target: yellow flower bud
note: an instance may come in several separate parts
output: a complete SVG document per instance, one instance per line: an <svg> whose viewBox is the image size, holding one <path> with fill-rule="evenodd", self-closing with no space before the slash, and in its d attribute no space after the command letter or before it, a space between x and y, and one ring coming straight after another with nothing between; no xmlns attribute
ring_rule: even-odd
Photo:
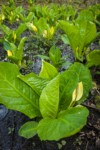
<svg viewBox="0 0 100 150"><path fill-rule="evenodd" d="M11 10L11 15L13 15L13 12Z"/></svg>
<svg viewBox="0 0 100 150"><path fill-rule="evenodd" d="M12 51L11 50L7 50L7 54L8 56L12 56Z"/></svg>
<svg viewBox="0 0 100 150"><path fill-rule="evenodd" d="M43 37L45 37L46 39L47 35L47 30L44 30L43 33Z"/></svg>
<svg viewBox="0 0 100 150"><path fill-rule="evenodd" d="M37 29L35 25L32 26L32 27L35 32L37 32Z"/></svg>
<svg viewBox="0 0 100 150"><path fill-rule="evenodd" d="M49 30L50 34L53 35L54 33L54 27L52 26Z"/></svg>
<svg viewBox="0 0 100 150"><path fill-rule="evenodd" d="M0 14L0 21L3 21L5 18L6 17L2 14Z"/></svg>
<svg viewBox="0 0 100 150"><path fill-rule="evenodd" d="M37 32L37 28L34 24L33 26L33 23L28 23L28 27L29 25L33 30L33 31Z"/></svg>
<svg viewBox="0 0 100 150"><path fill-rule="evenodd" d="M73 92L72 97L72 101L76 101L80 100L83 94L83 86L82 82L79 82L76 88Z"/></svg>

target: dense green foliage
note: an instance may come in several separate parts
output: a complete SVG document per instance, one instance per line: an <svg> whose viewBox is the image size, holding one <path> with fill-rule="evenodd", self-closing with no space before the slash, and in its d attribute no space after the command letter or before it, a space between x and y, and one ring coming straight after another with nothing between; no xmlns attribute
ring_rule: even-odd
<svg viewBox="0 0 100 150"><path fill-rule="evenodd" d="M39 75L33 74L33 73L25 75L25 76L20 75L19 71L17 66L13 64L4 62L1 62L0 65L0 103L4 104L7 108L19 111L23 113L29 117L29 118L33 118L38 117L42 119L38 122L40 123L35 122L27 123L23 126L22 127L19 132L19 134L28 138L34 136L37 132L41 140L58 140L61 138L65 137L70 136L78 132L86 123L86 119L88 114L88 110L84 107L80 105L82 99L82 101L84 101L88 95L89 92L91 88L92 82L90 73L88 69L83 65L79 63L74 63L69 69L62 73L58 73L55 67L50 64L46 62L43 62L41 70ZM77 86L80 81L81 81L83 88L81 87L77 90L81 91L75 95L76 98L73 99L73 93ZM78 95L80 95L78 101L78 105L76 100ZM30 135L30 130L34 131ZM77 65L79 70L77 73ZM47 129L44 132L43 128Z"/></svg>

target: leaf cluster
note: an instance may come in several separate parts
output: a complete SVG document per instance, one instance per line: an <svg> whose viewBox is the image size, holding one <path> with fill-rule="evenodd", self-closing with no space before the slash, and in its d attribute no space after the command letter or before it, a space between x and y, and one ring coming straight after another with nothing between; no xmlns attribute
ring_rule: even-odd
<svg viewBox="0 0 100 150"><path fill-rule="evenodd" d="M20 130L19 129L19 134L24 137L29 138L33 136L37 133L41 140L58 140L62 138L70 136L78 132L86 123L86 119L88 115L88 111L85 107L81 106L81 102L85 100L92 86L92 82L90 72L85 66L79 63L75 63L67 70L62 73L58 72L55 67L48 63L43 61L41 70L39 75L32 73L28 74L24 76L20 74L17 66L13 64L9 63L1 62L0 65L0 103L4 104L8 108L14 110L20 111L26 115L30 118L38 118L39 122L35 121L28 122L22 126Z"/></svg>

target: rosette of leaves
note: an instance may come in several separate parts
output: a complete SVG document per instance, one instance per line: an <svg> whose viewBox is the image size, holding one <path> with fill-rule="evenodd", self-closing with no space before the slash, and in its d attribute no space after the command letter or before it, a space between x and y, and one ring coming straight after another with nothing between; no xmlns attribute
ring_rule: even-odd
<svg viewBox="0 0 100 150"><path fill-rule="evenodd" d="M17 28L18 29L10 29L7 25L1 24L0 25L1 30L3 35L2 39L2 43L3 42L6 40L12 43L16 43L20 41L21 40L21 36L23 32L27 29L27 26L26 25L21 23Z"/></svg>
<svg viewBox="0 0 100 150"><path fill-rule="evenodd" d="M30 121L25 124L20 128L19 133L22 137L30 138L35 135L38 134L41 140L58 140L65 137L68 137L79 132L86 123L88 114L89 114L88 109L83 106L79 104L86 99L91 88L92 82L90 72L87 67L86 67L80 63L75 63L67 70L62 73L58 73L55 67L48 63L43 61L41 70L39 75L32 73L28 74L24 76L19 73L18 67L14 64L3 62L0 63L0 103L4 104L7 108L19 111L23 113L32 119L34 118L38 118L39 122L34 121Z"/></svg>
<svg viewBox="0 0 100 150"><path fill-rule="evenodd" d="M11 6L6 5L2 5L2 10L1 8L2 13L5 17L6 20L11 24L12 24L17 21L18 23L20 19L19 15L20 16L23 12L24 14L24 10L22 6L20 6L16 7L15 4Z"/></svg>
<svg viewBox="0 0 100 150"><path fill-rule="evenodd" d="M26 24L29 29L30 30L34 32L36 36L34 37L39 38L43 38L47 40L51 40L53 38L55 31L55 27L49 25L46 20L45 18L41 18L39 19L35 18L33 23L29 23L29 22Z"/></svg>
<svg viewBox="0 0 100 150"><path fill-rule="evenodd" d="M11 43L5 40L3 44L4 46L4 48L7 52L7 56L11 61L15 63L19 66L20 66L23 64L21 63L23 58L23 54L24 44L27 39L26 37L23 37L20 41L18 46L17 46L13 43Z"/></svg>
<svg viewBox="0 0 100 150"><path fill-rule="evenodd" d="M75 21L71 22L65 21L59 21L59 26L66 34L67 35L63 37L63 41L64 41L71 46L72 49L76 60L83 62L88 47L96 38L98 36L95 23L93 23L93 21L94 17L92 12L88 10L82 10L79 14Z"/></svg>
<svg viewBox="0 0 100 150"><path fill-rule="evenodd" d="M50 61L53 66L57 68L57 70L61 70L61 67L66 69L72 64L68 61L67 60L68 55L66 55L62 56L61 51L59 48L54 45L50 48L49 52L49 56L43 55L35 55L41 58L42 59Z"/></svg>

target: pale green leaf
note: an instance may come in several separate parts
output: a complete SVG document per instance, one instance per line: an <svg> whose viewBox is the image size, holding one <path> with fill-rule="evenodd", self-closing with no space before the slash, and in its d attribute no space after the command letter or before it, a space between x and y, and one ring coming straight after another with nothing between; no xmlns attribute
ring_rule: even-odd
<svg viewBox="0 0 100 150"><path fill-rule="evenodd" d="M3 32L8 35L10 35L12 32L12 30L7 26L3 24L4 25L0 24L0 27Z"/></svg>
<svg viewBox="0 0 100 150"><path fill-rule="evenodd" d="M79 24L83 22L84 21L93 21L94 20L94 16L92 12L93 11L91 11L87 9L84 9L80 11L76 20Z"/></svg>
<svg viewBox="0 0 100 150"><path fill-rule="evenodd" d="M52 46L49 51L49 56L52 63L56 68L57 66L58 65L59 65L61 61L61 53L60 49L55 46Z"/></svg>
<svg viewBox="0 0 100 150"><path fill-rule="evenodd" d="M78 107L71 108L67 110L63 111L59 113L57 118L55 119L48 118L42 119L39 123L38 127L37 128L37 132L41 140L58 140L62 138L68 137L73 135L80 131L86 123L88 114L89 114L88 110L85 107L81 106L76 106Z"/></svg>
<svg viewBox="0 0 100 150"><path fill-rule="evenodd" d="M42 61L42 66L39 76L42 78L51 80L52 79L56 76L57 76L58 72L56 68L49 63L44 61Z"/></svg>
<svg viewBox="0 0 100 150"><path fill-rule="evenodd" d="M37 127L38 123L34 121L30 121L26 123L20 128L19 133L19 135L23 137L28 139L36 135L37 133Z"/></svg>
<svg viewBox="0 0 100 150"><path fill-rule="evenodd" d="M87 62L86 66L90 67L95 66L100 66L100 50L94 50L92 51L86 56Z"/></svg>
<svg viewBox="0 0 100 150"><path fill-rule="evenodd" d="M33 73L29 73L31 74L27 74L23 76L24 75L19 75L18 77L23 81L29 85L40 97L40 95L43 89L47 84L49 81L38 76Z"/></svg>
<svg viewBox="0 0 100 150"><path fill-rule="evenodd" d="M51 118L55 118L57 116L59 104L59 76L57 76L57 77L51 80L46 86L43 90L40 97L39 103L40 107L40 111L44 119L45 118L49 118L47 117Z"/></svg>
<svg viewBox="0 0 100 150"><path fill-rule="evenodd" d="M18 78L17 77L19 74L19 70L17 66L16 65L4 62L1 62L0 65L0 103L5 105L8 109L16 110L21 112L28 116L28 117L33 118L39 115L40 115L39 108L39 98L38 96L28 85Z"/></svg>

